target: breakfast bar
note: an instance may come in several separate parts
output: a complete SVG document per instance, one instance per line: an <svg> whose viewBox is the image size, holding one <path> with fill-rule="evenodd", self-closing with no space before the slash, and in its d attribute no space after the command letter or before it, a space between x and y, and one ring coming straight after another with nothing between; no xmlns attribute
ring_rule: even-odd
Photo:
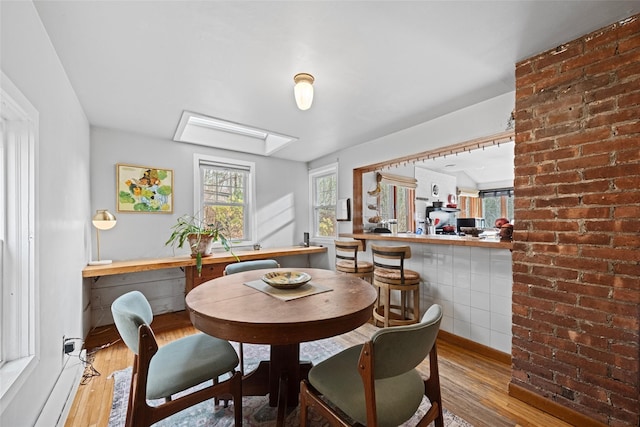
<svg viewBox="0 0 640 427"><path fill-rule="evenodd" d="M422 314L433 302L443 306L444 314L440 330L465 339L507 355L511 353L511 301L512 279L511 254L512 241L481 239L477 237L450 235L419 235L407 233L390 234L362 233L344 233L339 238L360 240L365 244L372 244L389 246L400 245L410 245L412 256L405 264L406 268L419 272L422 279L420 295L420 306ZM371 261L371 255L369 250L365 249L361 259Z"/></svg>

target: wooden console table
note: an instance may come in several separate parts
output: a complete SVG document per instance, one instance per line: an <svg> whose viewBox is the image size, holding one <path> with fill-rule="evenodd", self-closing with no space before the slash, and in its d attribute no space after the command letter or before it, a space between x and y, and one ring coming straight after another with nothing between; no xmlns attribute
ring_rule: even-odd
<svg viewBox="0 0 640 427"><path fill-rule="evenodd" d="M213 256L202 258L203 264L201 273L199 276L196 267L196 260L188 255L162 258L115 261L111 264L103 265L87 265L82 271L82 278L97 278L103 276L147 271L171 268L182 268L185 272L185 291L188 292L201 283L222 276L225 267L232 262L263 259L327 252L327 247L317 246L304 247L300 245L281 248L266 248L258 250L236 250L232 252L214 252Z"/></svg>

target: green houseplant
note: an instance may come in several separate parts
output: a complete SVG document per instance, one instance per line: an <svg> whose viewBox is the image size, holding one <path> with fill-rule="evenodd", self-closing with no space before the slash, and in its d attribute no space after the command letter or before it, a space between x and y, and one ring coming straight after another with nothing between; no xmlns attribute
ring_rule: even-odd
<svg viewBox="0 0 640 427"><path fill-rule="evenodd" d="M196 258L196 267L199 275L201 274L203 257L211 256L212 247L214 242L220 242L223 248L227 251L231 251L231 247L227 238L222 234L219 224L208 223L197 216L191 215L183 215L177 219L177 222L171 227L172 233L164 245L172 245L182 249L186 241L191 251L191 257Z"/></svg>

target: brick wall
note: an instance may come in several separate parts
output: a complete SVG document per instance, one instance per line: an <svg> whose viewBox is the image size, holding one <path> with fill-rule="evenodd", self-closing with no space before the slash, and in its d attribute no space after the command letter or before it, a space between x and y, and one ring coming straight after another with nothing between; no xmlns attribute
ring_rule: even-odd
<svg viewBox="0 0 640 427"><path fill-rule="evenodd" d="M638 426L640 422L639 382L640 272L640 14L518 63L516 67L515 224L513 259L513 360L512 383L532 394L610 426Z"/></svg>

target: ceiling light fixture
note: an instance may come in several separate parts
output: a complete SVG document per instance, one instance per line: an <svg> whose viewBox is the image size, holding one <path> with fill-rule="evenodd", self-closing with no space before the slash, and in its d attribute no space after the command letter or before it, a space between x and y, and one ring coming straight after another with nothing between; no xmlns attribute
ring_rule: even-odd
<svg viewBox="0 0 640 427"><path fill-rule="evenodd" d="M314 89L313 88L314 78L311 74L305 73L299 73L294 76L294 80L295 84L294 89L294 94L297 106L301 110L307 110L311 107L313 100Z"/></svg>

